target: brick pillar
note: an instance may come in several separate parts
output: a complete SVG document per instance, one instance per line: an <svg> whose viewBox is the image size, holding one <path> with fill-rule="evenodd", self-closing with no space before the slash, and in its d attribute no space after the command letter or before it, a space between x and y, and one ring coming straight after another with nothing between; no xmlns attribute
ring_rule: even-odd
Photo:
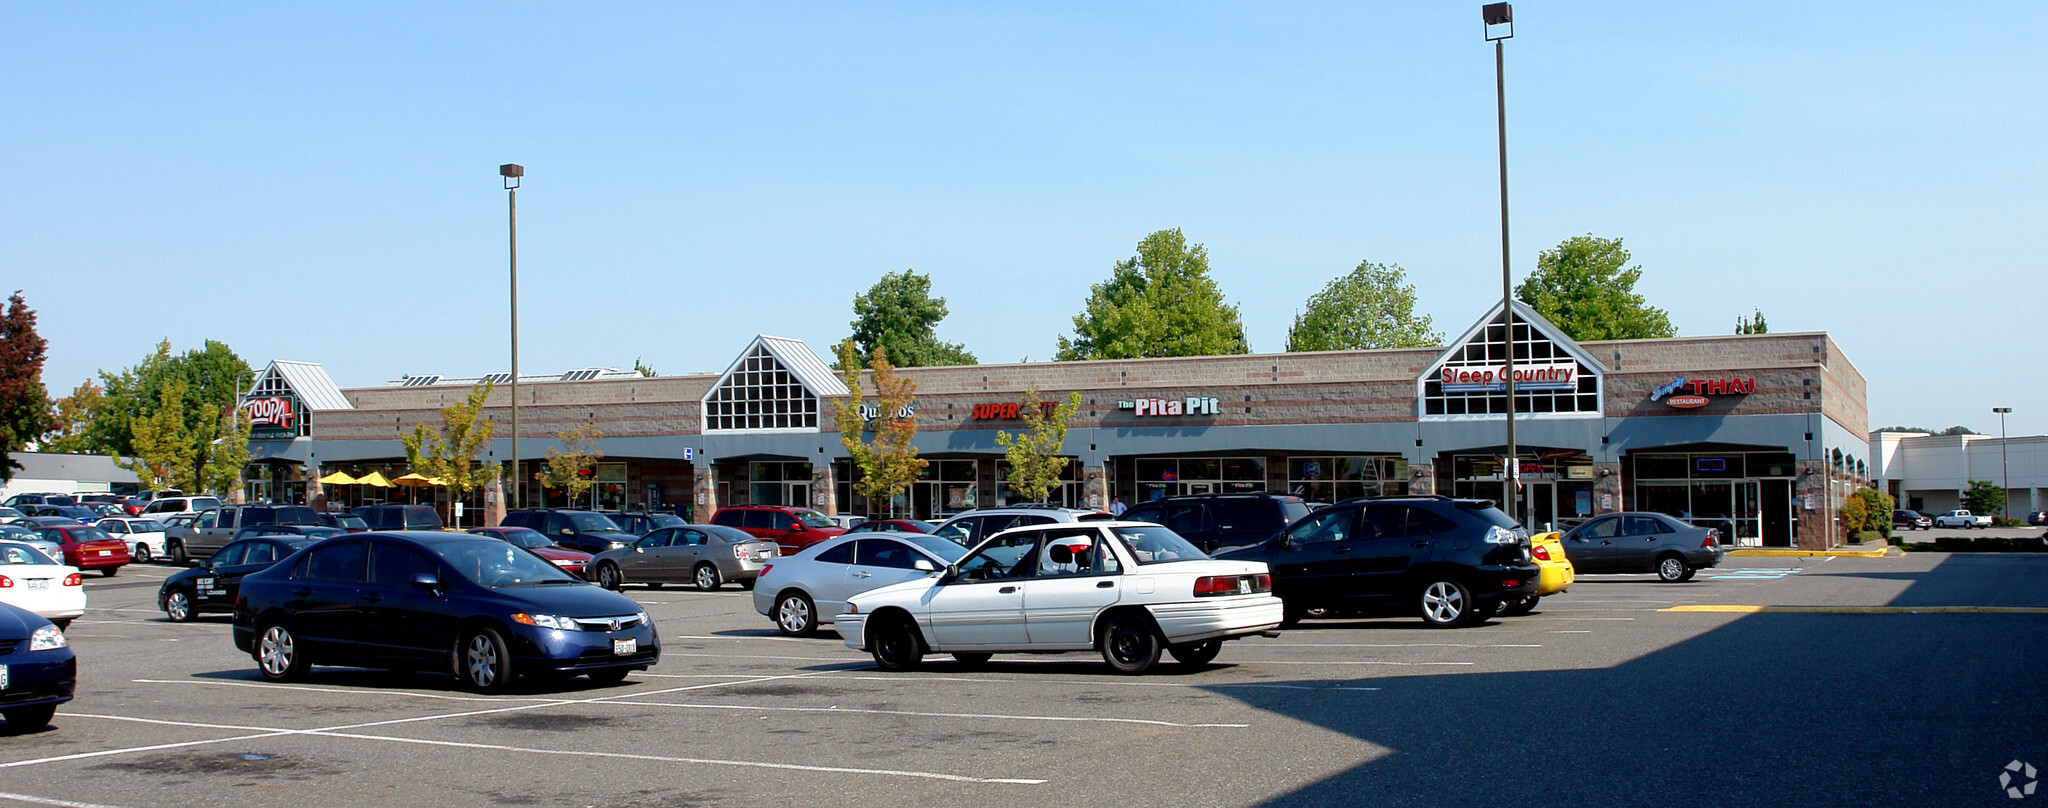
<svg viewBox="0 0 2048 808"><path fill-rule="evenodd" d="M1108 484L1107 471L1104 465L1083 465L1083 481L1084 507L1107 511L1111 495Z"/></svg>
<svg viewBox="0 0 2048 808"><path fill-rule="evenodd" d="M1796 534L1795 546L1804 549L1826 549L1834 544L1836 512L1829 489L1830 475L1823 461L1802 460L1798 462L1799 476L1794 485Z"/></svg>
<svg viewBox="0 0 2048 808"><path fill-rule="evenodd" d="M319 481L320 475L318 462L310 460L303 465L306 482L304 504L312 508L316 511L322 512L326 511L326 498L323 485Z"/></svg>
<svg viewBox="0 0 2048 808"><path fill-rule="evenodd" d="M700 524L708 524L712 516L720 506L717 495L718 470L715 464L693 467L693 520Z"/></svg>
<svg viewBox="0 0 2048 808"><path fill-rule="evenodd" d="M501 524L506 513L505 483L502 476L488 483L483 490L483 511L481 515L484 526L497 526Z"/></svg>
<svg viewBox="0 0 2048 808"><path fill-rule="evenodd" d="M1437 493L1438 484L1436 468L1434 459L1423 463L1411 463L1410 470L1409 494L1419 496L1428 496Z"/></svg>
<svg viewBox="0 0 2048 808"><path fill-rule="evenodd" d="M1596 478L1593 508L1594 515L1627 510L1627 501L1622 482L1621 464L1617 462L1594 463Z"/></svg>
<svg viewBox="0 0 2048 808"><path fill-rule="evenodd" d="M837 504L836 472L832 464L826 463L813 464L811 479L811 506L829 516L839 515Z"/></svg>

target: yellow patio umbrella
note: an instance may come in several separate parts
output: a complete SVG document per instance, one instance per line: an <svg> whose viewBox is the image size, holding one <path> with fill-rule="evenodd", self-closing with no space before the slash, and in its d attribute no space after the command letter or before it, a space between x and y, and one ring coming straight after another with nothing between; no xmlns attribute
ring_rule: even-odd
<svg viewBox="0 0 2048 808"><path fill-rule="evenodd" d="M438 478L432 478L421 475L415 472L391 480L392 485L404 487L429 487L445 485L444 481Z"/></svg>
<svg viewBox="0 0 2048 808"><path fill-rule="evenodd" d="M393 487L393 484L378 472L372 472L357 479L355 483L383 488Z"/></svg>
<svg viewBox="0 0 2048 808"><path fill-rule="evenodd" d="M344 472L337 471L318 479L319 483L327 485L348 485L359 484L360 481Z"/></svg>

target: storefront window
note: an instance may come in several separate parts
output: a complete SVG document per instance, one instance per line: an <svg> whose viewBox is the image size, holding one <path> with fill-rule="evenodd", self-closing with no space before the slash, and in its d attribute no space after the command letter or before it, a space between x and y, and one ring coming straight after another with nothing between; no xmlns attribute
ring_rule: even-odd
<svg viewBox="0 0 2048 808"><path fill-rule="evenodd" d="M1137 502L1145 502L1165 497L1191 494L1256 492L1265 490L1265 460L1261 457L1247 458L1137 458L1135 462Z"/></svg>
<svg viewBox="0 0 2048 808"><path fill-rule="evenodd" d="M1793 455L1781 452L1682 453L1633 455L1634 510L1655 511L1719 531L1723 542L1741 546L1789 546L1791 542Z"/></svg>
<svg viewBox="0 0 2048 808"><path fill-rule="evenodd" d="M1061 471L1060 481L1048 491L1046 501L1056 506L1079 508L1084 500L1083 485L1081 478L1081 467L1078 459L1070 458ZM997 499L1000 504L1009 505L1024 502L1024 498L1010 489L1008 485L1010 465L1007 460L997 460Z"/></svg>
<svg viewBox="0 0 2048 808"><path fill-rule="evenodd" d="M976 460L929 460L918 482L913 483L909 504L913 518L936 521L963 510L979 507L981 493L977 485Z"/></svg>
<svg viewBox="0 0 2048 808"><path fill-rule="evenodd" d="M754 504L808 506L810 501L811 467L807 461L756 461L749 464L749 503Z"/></svg>
<svg viewBox="0 0 2048 808"><path fill-rule="evenodd" d="M1579 362L1570 352L1521 319L1515 323L1514 362L1525 369L1569 369L1572 375L1567 382L1539 381L1517 385L1515 400L1517 415L1599 415L1599 378L1588 365ZM1507 352L1506 326L1499 316L1469 342L1447 356L1443 363L1431 367L1421 383L1422 415L1446 417L1501 415L1506 414L1506 397L1503 385L1445 389L1440 372L1447 369L1497 373L1505 367Z"/></svg>
<svg viewBox="0 0 2048 808"><path fill-rule="evenodd" d="M1289 478L1287 493L1311 502L1334 502L1357 497L1405 494L1407 489L1407 462L1405 458L1394 456L1290 456L1287 462Z"/></svg>

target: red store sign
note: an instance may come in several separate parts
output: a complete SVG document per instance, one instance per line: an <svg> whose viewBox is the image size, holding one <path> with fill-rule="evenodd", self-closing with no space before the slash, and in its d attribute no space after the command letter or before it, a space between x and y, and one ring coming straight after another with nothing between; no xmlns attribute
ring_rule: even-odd
<svg viewBox="0 0 2048 808"><path fill-rule="evenodd" d="M1710 402L1710 396L1746 395L1755 392L1755 382L1753 377L1737 377L1714 379L1690 379L1680 376L1668 384L1656 388L1651 397L1651 401L1664 400L1667 405L1676 408L1687 409L1703 407Z"/></svg>
<svg viewBox="0 0 2048 808"><path fill-rule="evenodd" d="M1024 405L1019 402L999 402L995 403L979 403L972 406L971 419L978 420L1003 419L1018 419L1024 417ZM1043 401L1040 405L1041 415L1050 417L1056 410L1059 402Z"/></svg>
<svg viewBox="0 0 2048 808"><path fill-rule="evenodd" d="M244 405L252 426L266 426L289 428L295 416L291 400L274 396L267 398L249 400Z"/></svg>

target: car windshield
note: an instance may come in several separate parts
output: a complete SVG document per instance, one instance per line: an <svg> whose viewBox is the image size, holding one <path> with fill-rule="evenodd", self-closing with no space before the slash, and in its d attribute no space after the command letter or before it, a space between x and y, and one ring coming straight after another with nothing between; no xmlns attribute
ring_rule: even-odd
<svg viewBox="0 0 2048 808"><path fill-rule="evenodd" d="M83 529L70 531L70 536L74 542L100 541L111 540L110 535L97 528L88 527Z"/></svg>
<svg viewBox="0 0 2048 808"><path fill-rule="evenodd" d="M830 518L819 512L811 510L796 511L796 516L807 526L813 528L835 528L839 525Z"/></svg>
<svg viewBox="0 0 2048 808"><path fill-rule="evenodd" d="M554 544L543 535L534 530L523 528L506 528L498 530L496 535L520 547L530 549L541 548L550 546Z"/></svg>
<svg viewBox="0 0 2048 808"><path fill-rule="evenodd" d="M911 543L926 551L943 559L949 564L957 562L966 555L968 548L951 541L927 535L904 535L901 539Z"/></svg>
<svg viewBox="0 0 2048 808"><path fill-rule="evenodd" d="M756 540L754 536L738 529L721 526L700 527L705 533L715 536L725 543L737 543Z"/></svg>
<svg viewBox="0 0 2048 808"><path fill-rule="evenodd" d="M564 514L570 521L573 527L580 532L623 532L616 523L602 514L586 512L568 512Z"/></svg>
<svg viewBox="0 0 2048 808"><path fill-rule="evenodd" d="M132 520L127 523L132 532L161 532L165 530L165 526L154 520L143 519L139 520Z"/></svg>
<svg viewBox="0 0 2048 808"><path fill-rule="evenodd" d="M649 514L648 518L652 520L654 527L658 528L680 526L686 524L685 520L678 516L671 514Z"/></svg>
<svg viewBox="0 0 2048 808"><path fill-rule="evenodd" d="M520 586L581 583L581 579L570 576L552 563L501 541L460 541L430 545L451 567L476 584L493 589Z"/></svg>
<svg viewBox="0 0 2048 808"><path fill-rule="evenodd" d="M342 515L334 515L333 520L337 526L348 528L367 528L367 522L360 517L350 514L344 514Z"/></svg>
<svg viewBox="0 0 2048 808"><path fill-rule="evenodd" d="M1204 553L1171 530L1162 526L1145 525L1114 528L1112 532L1123 543L1140 565L1204 559L1209 558Z"/></svg>
<svg viewBox="0 0 2048 808"><path fill-rule="evenodd" d="M32 545L10 542L0 542L0 565L54 565L58 563Z"/></svg>

